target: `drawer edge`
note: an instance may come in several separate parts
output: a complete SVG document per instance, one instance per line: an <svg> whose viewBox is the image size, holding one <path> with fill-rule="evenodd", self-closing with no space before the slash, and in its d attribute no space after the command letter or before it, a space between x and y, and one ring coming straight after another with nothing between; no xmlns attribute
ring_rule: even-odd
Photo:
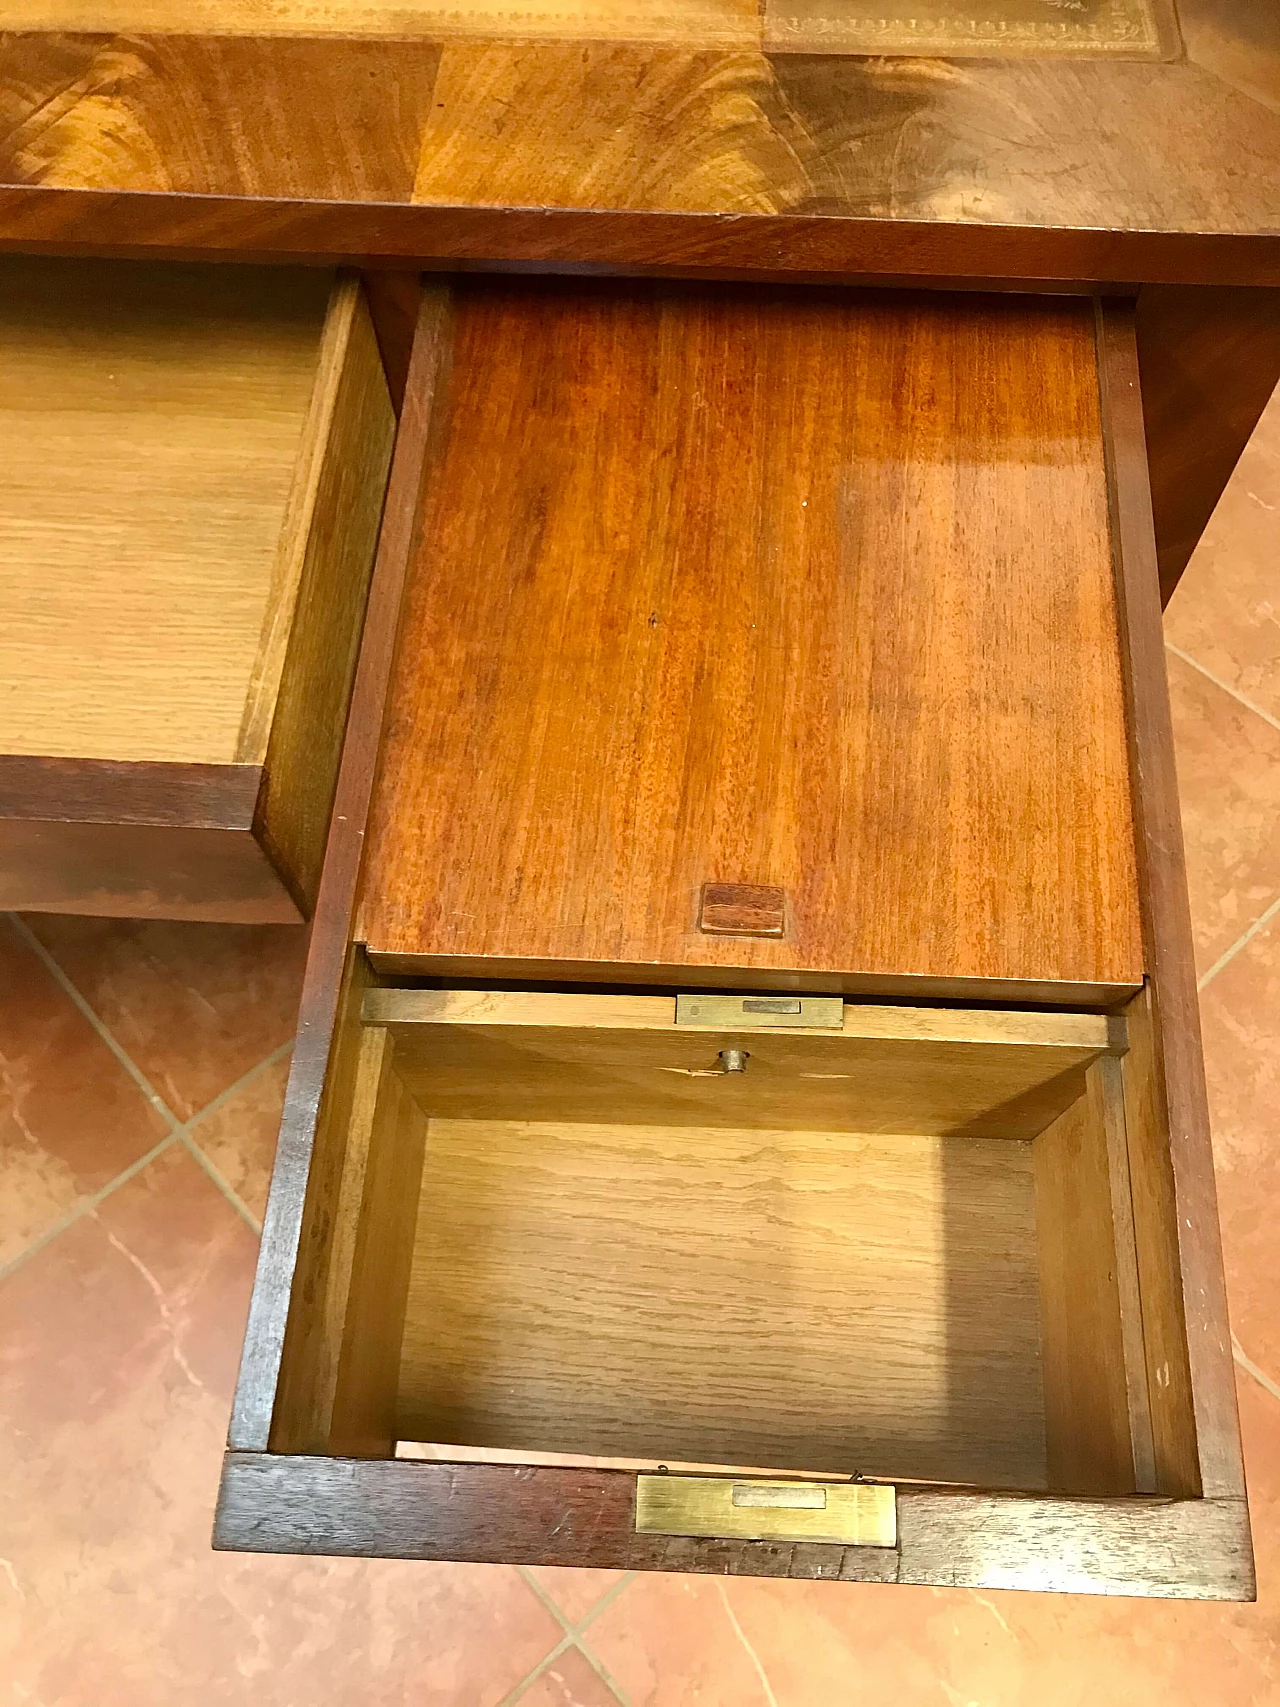
<svg viewBox="0 0 1280 1707"><path fill-rule="evenodd" d="M558 961L422 955L384 952L370 946L367 957L376 974L390 978L479 979L530 988L538 985L657 986L664 988L802 992L881 997L891 1001L934 1000L975 1002L983 1005L1017 1003L1079 1009L1117 1007L1139 991L1142 984L941 977L846 970L787 970L747 964L736 966L685 965L644 962Z"/></svg>
<svg viewBox="0 0 1280 1707"><path fill-rule="evenodd" d="M248 924L301 922L301 915L252 826L262 775L261 766L74 759L0 754L0 907L13 910Z"/></svg>
<svg viewBox="0 0 1280 1707"><path fill-rule="evenodd" d="M229 1451L225 1458L213 1538L217 1550L677 1571L702 1573L1241 1601L1256 1594L1247 1509L1243 1500L1081 1499L898 1490L898 1544L893 1547L667 1537L634 1532L636 1474L627 1471L297 1456Z"/></svg>

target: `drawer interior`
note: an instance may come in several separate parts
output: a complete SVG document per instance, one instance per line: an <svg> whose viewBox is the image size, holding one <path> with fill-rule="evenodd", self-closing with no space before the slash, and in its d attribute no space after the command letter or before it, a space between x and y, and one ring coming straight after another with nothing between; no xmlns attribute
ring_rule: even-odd
<svg viewBox="0 0 1280 1707"><path fill-rule="evenodd" d="M259 764L265 756L297 587L298 527L306 520L306 443L334 275L318 270L7 258L0 264L0 753L144 762Z"/></svg>
<svg viewBox="0 0 1280 1707"><path fill-rule="evenodd" d="M274 1443L285 1449L388 1454L407 1441L439 1448L732 1465L1028 1490L1126 1492L1136 1487L1134 1427L1149 1434L1125 1132L1125 1021L1101 1015L844 1006L834 1029L677 1025L672 997L373 989L326 1118L341 1126L341 1159L318 1171L308 1213L328 1228L317 1279L303 1256Z"/></svg>

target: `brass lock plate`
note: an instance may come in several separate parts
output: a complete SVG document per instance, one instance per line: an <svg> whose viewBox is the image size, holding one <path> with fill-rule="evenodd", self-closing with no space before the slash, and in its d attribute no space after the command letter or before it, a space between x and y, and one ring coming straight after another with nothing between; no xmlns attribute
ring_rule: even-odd
<svg viewBox="0 0 1280 1707"><path fill-rule="evenodd" d="M896 1489L879 1484L696 1477L665 1474L641 1474L637 1479L635 1528L640 1533L727 1539L823 1542L886 1547L896 1546Z"/></svg>
<svg viewBox="0 0 1280 1707"><path fill-rule="evenodd" d="M840 996L728 995L698 993L677 995L675 1024L731 1030L793 1028L843 1030L844 1002Z"/></svg>

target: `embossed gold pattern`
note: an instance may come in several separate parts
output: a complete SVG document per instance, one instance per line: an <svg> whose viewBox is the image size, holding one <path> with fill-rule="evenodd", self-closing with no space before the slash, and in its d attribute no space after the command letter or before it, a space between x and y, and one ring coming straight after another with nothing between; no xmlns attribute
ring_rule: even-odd
<svg viewBox="0 0 1280 1707"><path fill-rule="evenodd" d="M765 46L773 51L822 51L884 55L995 56L1054 55L1160 57L1172 47L1173 26L1169 12L1156 0L767 0L765 11Z"/></svg>

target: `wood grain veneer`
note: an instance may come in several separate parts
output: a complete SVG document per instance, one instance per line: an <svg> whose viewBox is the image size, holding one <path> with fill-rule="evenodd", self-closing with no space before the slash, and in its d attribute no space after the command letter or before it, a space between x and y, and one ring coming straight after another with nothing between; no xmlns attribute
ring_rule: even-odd
<svg viewBox="0 0 1280 1707"><path fill-rule="evenodd" d="M842 1028L745 1032L677 1024L669 997L406 990L373 985L357 951L321 1118L271 1448L386 1457L404 1437L486 1449L783 1465L846 1474L850 1452L869 1473L1095 1493L1132 1491L1150 1477L1141 1319L1134 1268L1121 1082L1124 1023L1104 1016L845 1006ZM744 1075L716 1072L715 1051L733 1045L750 1050Z"/></svg>
<svg viewBox="0 0 1280 1707"><path fill-rule="evenodd" d="M1141 1306L1131 1210L1122 1064L1100 1059L1087 1070L1082 1094L1035 1138L1031 1148L1035 1187L1038 1275L1044 1355L1043 1370L1048 1485L1058 1492L1129 1494L1155 1492Z"/></svg>
<svg viewBox="0 0 1280 1707"><path fill-rule="evenodd" d="M240 735L241 754L260 753L265 773L254 820L264 845L305 912L310 913L318 889L395 430L395 420L375 334L356 278L346 277L332 300L318 357L310 411Z"/></svg>
<svg viewBox="0 0 1280 1707"><path fill-rule="evenodd" d="M845 1006L842 1027L753 1031L678 1024L669 997L402 989L373 985L357 951L322 1115L271 1447L388 1457L398 1438L457 1443L467 1449L778 1465L847 1474L849 1452L868 1473L1095 1493L1151 1487L1151 1452L1124 1116L1125 1024L1113 1016ZM716 1052L733 1045L749 1052L744 1074L717 1072Z"/></svg>
<svg viewBox="0 0 1280 1707"><path fill-rule="evenodd" d="M0 754L0 907L22 910L180 918L241 923L297 923L298 910L251 829L262 780L262 766L247 764L194 764Z"/></svg>
<svg viewBox="0 0 1280 1707"><path fill-rule="evenodd" d="M526 977L607 977L618 962L663 968L670 983L694 968L935 980L1030 980L1121 991L1141 984L1142 966L1092 316L1078 305L682 291L673 287L511 286L461 285L448 427L406 600L358 933L380 966L482 976L489 961L522 963ZM697 926L706 881L784 887L789 915L785 938L706 935Z"/></svg>
<svg viewBox="0 0 1280 1707"><path fill-rule="evenodd" d="M0 241L333 256L754 271L760 273L1007 278L1027 281L1276 283L1280 273L1274 166L1280 154L1280 115L1193 63L768 55L743 44L714 48L611 40L294 40L266 35L73 35L37 30L4 38L0 84ZM46 7L31 22L57 22Z"/></svg>

